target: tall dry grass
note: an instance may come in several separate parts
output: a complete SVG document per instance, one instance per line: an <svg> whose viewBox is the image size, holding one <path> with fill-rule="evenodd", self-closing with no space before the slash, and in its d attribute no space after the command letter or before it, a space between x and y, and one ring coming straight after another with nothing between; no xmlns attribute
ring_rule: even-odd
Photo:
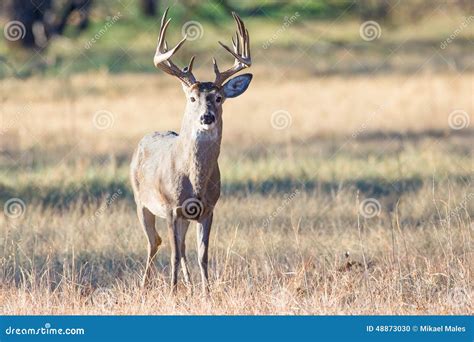
<svg viewBox="0 0 474 342"><path fill-rule="evenodd" d="M193 229L189 230L188 249L195 286L193 293L181 284L178 297L170 296L168 281L169 249L165 239L156 261L156 280L153 289L144 292L138 286L145 262L145 239L136 219L126 174L129 157L138 139L151 130L179 129L183 100L177 83L159 77L134 75L114 76L106 74L78 76L56 80L35 78L24 81L2 81L2 121L0 197L3 203L14 196L24 200L26 209L19 219L0 215L0 313L5 314L414 314L469 314L473 309L472 145L474 138L470 126L454 131L448 124L449 114L458 108L472 114L472 74L430 74L309 78L296 78L278 82L257 68L253 84L243 98L225 104L225 126L221 162L224 184L223 197L219 203L211 237L211 266L212 293L209 299L200 296ZM281 131L272 128L272 113L283 109L291 115L291 125ZM103 131L93 125L94 114L101 109L113 114L113 124ZM373 218L364 217L359 205L366 199L376 199L381 209ZM162 221L157 226L159 234L165 237Z"/></svg>
<svg viewBox="0 0 474 342"><path fill-rule="evenodd" d="M29 207L24 219L3 229L0 300L3 314L257 314L466 314L472 311L472 230L466 208L456 209L464 199L456 197L464 191L455 186L446 185L452 198L452 204L442 203L428 188L407 197L391 212L389 203L383 203L381 215L371 219L362 218L358 211L356 195L348 189L331 194L297 193L293 200L266 225L265 221L284 201L284 196L253 196L245 198L224 198L219 205L211 243L210 268L212 291L210 298L201 298L196 258L194 230L190 231L188 241L189 257L195 285L193 294L181 284L177 298L170 295L168 274L169 250L167 242L160 250L156 261L158 274L152 290L143 291L138 286L145 259L145 240L138 225L132 208L125 202L113 204L91 224L97 208L84 208L80 203L66 212ZM165 230L161 221L157 229L163 237Z"/></svg>

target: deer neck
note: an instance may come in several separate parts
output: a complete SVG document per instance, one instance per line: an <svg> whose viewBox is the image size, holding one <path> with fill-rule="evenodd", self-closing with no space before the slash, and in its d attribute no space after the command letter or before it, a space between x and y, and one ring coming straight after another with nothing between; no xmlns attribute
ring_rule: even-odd
<svg viewBox="0 0 474 342"><path fill-rule="evenodd" d="M190 181L196 196L205 191L213 175L218 164L222 134L222 123L219 122L212 132L202 131L197 131L193 129L189 129L185 126L182 127L179 137L180 141L180 149L182 152L183 168L183 172L188 175Z"/></svg>

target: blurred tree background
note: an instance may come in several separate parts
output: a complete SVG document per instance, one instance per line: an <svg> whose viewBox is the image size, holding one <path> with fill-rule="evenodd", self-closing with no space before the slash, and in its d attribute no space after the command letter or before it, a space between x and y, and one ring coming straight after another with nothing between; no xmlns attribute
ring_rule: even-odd
<svg viewBox="0 0 474 342"><path fill-rule="evenodd" d="M207 57L216 52L217 40L227 39L233 28L230 12L235 10L245 19L251 29L252 43L263 48L262 57L279 55L283 64L285 54L292 55L296 46L307 54L321 55L321 63L331 64L330 60L347 44L358 44L372 54L384 54L380 51L406 39L421 42L420 51L425 46L435 47L461 25L462 19L472 16L473 0L447 0L443 1L417 0L404 1L396 0L301 0L291 1L269 0L244 1L230 0L182 0L176 1L154 0L3 0L0 5L0 22L4 32L0 47L0 77L12 76L27 77L36 73L52 74L77 72L103 68L111 72L150 72L153 68L151 61L161 14L170 5L172 21L170 42L178 40L187 22L194 22L198 31L197 44L192 44L192 52ZM369 19L383 26L383 40L377 44L369 44L360 39L358 26ZM472 36L472 21L457 39L455 46L463 51ZM332 72L323 65L315 66L313 62L301 60L297 63L316 72ZM19 35L12 38L7 35L10 23L21 23ZM183 48L183 60L189 58L190 43ZM437 15L433 9L443 13L446 18ZM297 20L288 20L297 13ZM452 57L456 59L460 55L455 53Z"/></svg>

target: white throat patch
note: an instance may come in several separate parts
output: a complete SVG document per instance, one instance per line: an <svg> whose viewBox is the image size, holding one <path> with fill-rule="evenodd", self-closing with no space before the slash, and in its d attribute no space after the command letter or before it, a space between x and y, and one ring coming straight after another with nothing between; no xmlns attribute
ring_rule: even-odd
<svg viewBox="0 0 474 342"><path fill-rule="evenodd" d="M193 136L196 140L203 141L216 140L218 137L218 130L215 123L211 125L211 127L207 129L203 127L199 127L199 128L193 130Z"/></svg>

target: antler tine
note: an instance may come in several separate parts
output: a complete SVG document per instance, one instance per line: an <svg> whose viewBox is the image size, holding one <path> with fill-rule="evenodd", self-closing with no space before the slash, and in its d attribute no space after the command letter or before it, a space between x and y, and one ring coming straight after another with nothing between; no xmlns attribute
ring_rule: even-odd
<svg viewBox="0 0 474 342"><path fill-rule="evenodd" d="M237 37L235 41L234 42L234 37L232 37L232 43L234 50L235 53L238 53L238 39Z"/></svg>
<svg viewBox="0 0 474 342"><path fill-rule="evenodd" d="M247 58L251 59L250 50L250 37L247 29L245 30L247 39L246 41L245 50L245 54Z"/></svg>
<svg viewBox="0 0 474 342"><path fill-rule="evenodd" d="M167 13L169 8L168 7L165 11L161 20L160 30L158 44L157 50L158 48L161 52L161 50L163 46L163 43L165 43L165 39L164 39L167 28L171 20L171 19L166 20Z"/></svg>
<svg viewBox="0 0 474 342"><path fill-rule="evenodd" d="M229 69L221 73L218 68L217 63L213 57L213 61L214 69L216 76L214 83L220 87L225 80L241 70L251 66L249 35L247 30L241 18L234 12L232 12L232 16L233 16L237 26L237 30L235 34L235 42L232 36L232 42L233 50L226 45L219 41L218 43L235 58L233 66Z"/></svg>
<svg viewBox="0 0 474 342"><path fill-rule="evenodd" d="M236 40L234 50L235 48L235 53L240 54L241 52L241 41L236 31Z"/></svg>
<svg viewBox="0 0 474 342"><path fill-rule="evenodd" d="M189 63L188 66L183 69L186 72L192 72L193 65L195 58L194 54L191 58Z"/></svg>
<svg viewBox="0 0 474 342"><path fill-rule="evenodd" d="M214 71L217 75L219 72L219 71L217 63L215 58L214 57L212 58Z"/></svg>
<svg viewBox="0 0 474 342"><path fill-rule="evenodd" d="M232 12L233 17L237 24L239 33L242 35L244 34L244 27L245 27L242 20L241 19L235 12Z"/></svg>
<svg viewBox="0 0 474 342"><path fill-rule="evenodd" d="M186 36L173 48L169 50L165 38L166 32L171 19L166 20L166 18L169 8L167 8L164 13L161 20L160 32L157 47L154 58L154 63L156 67L173 76L175 76L188 86L190 86L197 82L192 72L192 68L195 56L191 58L189 65L182 70L171 61L171 57L178 51L185 42L188 36Z"/></svg>
<svg viewBox="0 0 474 342"><path fill-rule="evenodd" d="M233 14L234 18L236 21L238 26L242 49L245 45L245 43L248 38L247 34L245 33L248 33L243 22L239 16L234 12Z"/></svg>

